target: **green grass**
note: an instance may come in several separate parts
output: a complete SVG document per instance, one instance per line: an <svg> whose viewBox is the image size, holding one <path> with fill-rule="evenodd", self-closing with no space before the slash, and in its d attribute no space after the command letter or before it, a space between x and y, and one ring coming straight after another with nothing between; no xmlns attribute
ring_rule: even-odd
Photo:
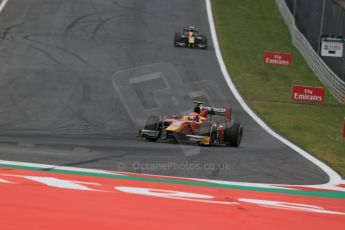
<svg viewBox="0 0 345 230"><path fill-rule="evenodd" d="M322 84L307 65L305 61L297 49L292 45L291 36L273 0L212 0L213 10L218 35L224 60L233 77L233 80L247 101L265 121L293 142L329 165L345 177L345 138L342 138L342 130L345 113L345 106L337 102L327 90L325 103L319 104L309 103L305 104L292 102L290 98L291 86L295 84L313 86L322 86ZM288 52L293 54L293 64L289 67L268 66L263 64L263 54L264 50Z"/></svg>

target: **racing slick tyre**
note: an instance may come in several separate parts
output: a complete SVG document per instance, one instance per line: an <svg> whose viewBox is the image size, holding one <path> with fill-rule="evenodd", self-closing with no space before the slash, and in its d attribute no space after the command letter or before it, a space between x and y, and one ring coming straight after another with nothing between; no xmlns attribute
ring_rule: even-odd
<svg viewBox="0 0 345 230"><path fill-rule="evenodd" d="M210 146L214 145L217 138L217 132L213 126L213 124L209 122L205 122L203 123L202 123L199 129L198 135L203 136L210 136Z"/></svg>
<svg viewBox="0 0 345 230"><path fill-rule="evenodd" d="M235 147L239 147L240 143L241 144L243 133L243 128L241 124L237 122L235 122L231 125L227 126L226 127L224 131L224 142L225 142L227 146Z"/></svg>
<svg viewBox="0 0 345 230"><path fill-rule="evenodd" d="M203 36L201 36L200 44L205 45L206 45L205 48L202 49L207 49L207 38L204 34Z"/></svg>
<svg viewBox="0 0 345 230"><path fill-rule="evenodd" d="M174 45L177 47L179 47L178 42L181 42L181 33L175 33L174 41Z"/></svg>
<svg viewBox="0 0 345 230"><path fill-rule="evenodd" d="M154 131L158 130L158 127L160 122L160 118L158 116L152 115L148 117L145 123L144 129L149 130L154 130ZM149 141L156 142L158 139L158 137L152 138L154 137L146 137L145 135L145 138Z"/></svg>

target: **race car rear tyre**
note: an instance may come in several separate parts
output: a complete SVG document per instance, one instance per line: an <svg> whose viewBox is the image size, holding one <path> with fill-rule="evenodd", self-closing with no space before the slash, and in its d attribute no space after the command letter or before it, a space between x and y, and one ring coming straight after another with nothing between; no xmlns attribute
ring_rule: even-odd
<svg viewBox="0 0 345 230"><path fill-rule="evenodd" d="M149 130L154 130L154 131L158 130L158 127L160 122L160 118L158 116L152 115L148 117L145 123L144 129ZM158 137L155 138L151 137L144 137L149 141L156 142L158 139Z"/></svg>
<svg viewBox="0 0 345 230"><path fill-rule="evenodd" d="M210 146L214 145L217 137L217 132L215 128L212 123L208 122L203 122L205 123L202 123L199 129L198 135L201 136L210 136Z"/></svg>
<svg viewBox="0 0 345 230"><path fill-rule="evenodd" d="M235 122L231 125L226 127L224 131L224 142L225 142L227 146L235 147L239 147L240 143L241 144L243 133L243 128L241 124L237 122Z"/></svg>

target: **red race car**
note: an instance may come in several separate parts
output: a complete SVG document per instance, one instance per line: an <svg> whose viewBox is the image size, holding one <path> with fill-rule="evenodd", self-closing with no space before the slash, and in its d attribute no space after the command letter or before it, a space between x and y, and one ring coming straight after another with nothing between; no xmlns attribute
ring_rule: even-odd
<svg viewBox="0 0 345 230"><path fill-rule="evenodd" d="M167 118L152 115L146 120L145 127L139 130L139 137L143 137L150 141L155 142L158 140L171 140L185 142L194 142L204 146L223 145L237 147L241 144L243 133L243 128L241 124L232 119L232 109L230 106L223 108L208 107L203 105L203 102L195 101L196 105L193 112L184 116L177 115L165 117ZM212 118L214 115L223 117L224 122L212 122Z"/></svg>

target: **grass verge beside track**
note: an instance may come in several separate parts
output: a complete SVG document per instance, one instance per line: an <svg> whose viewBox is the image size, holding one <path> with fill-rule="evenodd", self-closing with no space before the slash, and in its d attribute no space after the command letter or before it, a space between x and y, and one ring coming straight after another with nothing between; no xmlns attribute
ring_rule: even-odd
<svg viewBox="0 0 345 230"><path fill-rule="evenodd" d="M218 36L224 61L231 73L233 80L241 93L253 109L269 124L290 140L329 165L345 177L345 140L342 136L342 131L345 114L345 106L338 103L332 96L329 91L326 91L326 100L323 104L305 103L306 104L291 102L290 97L291 88L293 84L313 86L322 86L322 84L307 65L300 53L292 44L290 34L278 10L274 0L259 0L255 1L249 0L212 0L212 4ZM289 67L267 66L263 64L263 54L264 50L288 52L293 54L293 64Z"/></svg>

